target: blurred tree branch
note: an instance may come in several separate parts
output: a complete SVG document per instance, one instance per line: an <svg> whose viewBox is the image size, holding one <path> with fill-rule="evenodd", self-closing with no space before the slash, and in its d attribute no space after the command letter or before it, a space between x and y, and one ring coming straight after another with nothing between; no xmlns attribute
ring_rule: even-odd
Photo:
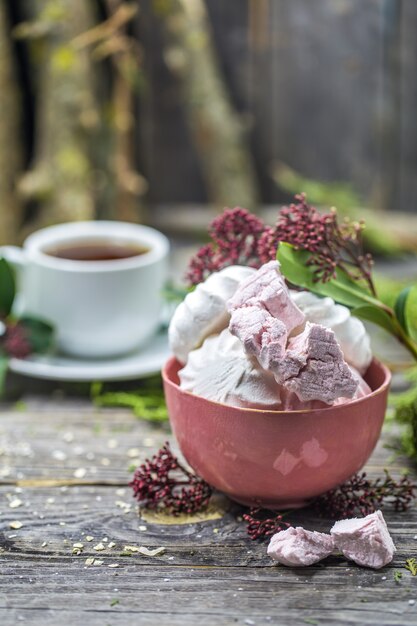
<svg viewBox="0 0 417 626"><path fill-rule="evenodd" d="M155 13L160 19L164 29L166 44L164 55L167 65L176 76L181 86L183 94L183 102L200 162L210 201L219 207L241 205L255 210L259 200L259 193L255 167L248 144L245 128L233 105L220 69L213 43L211 29L205 5L203 0L154 0L153 4Z"/></svg>
<svg viewBox="0 0 417 626"><path fill-rule="evenodd" d="M10 37L10 27L8 23L4 1L0 3L0 139L0 244L16 243L22 217L22 204L16 193L16 183L23 169L22 128L21 104L18 82Z"/></svg>
<svg viewBox="0 0 417 626"><path fill-rule="evenodd" d="M76 49L70 42L73 38L91 27L95 19L91 3L80 0L35 0L36 20L20 24L15 31L15 36L29 39L30 60L34 67L39 67L36 84L37 95L35 148L31 166L20 180L19 189L22 199L36 202L38 208L35 218L29 226L29 231L52 223L95 218L94 161L90 150L99 127L99 113L94 92L94 78L88 53Z"/></svg>
<svg viewBox="0 0 417 626"><path fill-rule="evenodd" d="M137 40L128 35L127 29L129 24L138 12L138 4L119 0L104 0L109 17L105 21L80 35L73 40L75 47L80 50L91 47L91 58L97 61L109 58L113 68L113 81L111 99L110 143L112 156L109 161L110 175L114 177L115 184L112 217L127 221L137 221L138 217L143 217L144 208L139 201L147 189L146 179L136 171L134 143L135 113L135 94L140 82L141 60L142 52Z"/></svg>
<svg viewBox="0 0 417 626"><path fill-rule="evenodd" d="M135 124L135 94L140 78L141 49L136 40L128 35L127 27L138 11L138 4L120 0L104 0L109 17L97 25L96 2L80 0L37 0L31 8L35 17L18 25L14 30L15 37L27 40L31 67L36 71L36 130L34 154L28 171L21 177L18 187L21 201L36 204L37 212L25 231L58 222L109 217L122 220L137 221L141 214L140 200L147 188L146 180L136 171L133 135ZM108 60L111 68L110 95L106 91L100 64Z"/></svg>

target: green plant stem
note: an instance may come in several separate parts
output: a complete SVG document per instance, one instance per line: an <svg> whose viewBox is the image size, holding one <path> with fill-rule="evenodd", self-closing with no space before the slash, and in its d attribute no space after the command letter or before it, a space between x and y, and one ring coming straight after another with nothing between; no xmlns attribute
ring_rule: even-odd
<svg viewBox="0 0 417 626"><path fill-rule="evenodd" d="M417 344L409 337L397 322L397 332L396 337L406 348L412 355L415 361L417 362Z"/></svg>
<svg viewBox="0 0 417 626"><path fill-rule="evenodd" d="M381 308L391 317L393 329L391 333L411 354L417 363L417 344L405 331L399 322L395 314L394 310L381 302Z"/></svg>
<svg viewBox="0 0 417 626"><path fill-rule="evenodd" d="M407 334L398 321L396 316L394 310L381 302L379 307L383 310L391 317L393 329L391 333L411 354L417 363L417 343Z"/></svg>

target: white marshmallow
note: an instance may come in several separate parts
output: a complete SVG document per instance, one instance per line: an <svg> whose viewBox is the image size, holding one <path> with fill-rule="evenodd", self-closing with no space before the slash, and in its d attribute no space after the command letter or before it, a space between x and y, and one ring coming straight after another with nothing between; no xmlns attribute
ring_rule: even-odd
<svg viewBox="0 0 417 626"><path fill-rule="evenodd" d="M272 373L264 370L248 358L240 341L226 329L219 335L208 337L200 348L190 352L186 366L179 373L181 389L185 390L214 401L241 407L277 410L281 409L280 390Z"/></svg>
<svg viewBox="0 0 417 626"><path fill-rule="evenodd" d="M230 316L226 309L226 303L234 294L240 283L256 271L252 268L241 266L231 266L212 274L204 282L199 284L193 292L187 294L183 302L179 304L171 320L168 333L170 346L173 353L180 362L186 363L190 351L200 346L205 338L226 328L229 322Z"/></svg>

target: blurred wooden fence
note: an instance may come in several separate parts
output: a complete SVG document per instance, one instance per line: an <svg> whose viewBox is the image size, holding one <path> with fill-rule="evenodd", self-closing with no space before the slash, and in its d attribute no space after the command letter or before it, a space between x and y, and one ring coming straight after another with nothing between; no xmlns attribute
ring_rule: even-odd
<svg viewBox="0 0 417 626"><path fill-rule="evenodd" d="M277 162L284 162L307 177L324 181L337 180L350 182L367 204L394 210L417 211L417 0L207 0L218 56L234 102L247 126L261 184L262 201L268 203L286 199L271 177L271 167ZM137 20L138 31L144 44L146 88L140 109L139 144L143 171L148 180L152 202L204 202L206 198L202 177L187 126L179 89L164 60L162 35L157 19L152 15L151 0L143 0L141 13Z"/></svg>

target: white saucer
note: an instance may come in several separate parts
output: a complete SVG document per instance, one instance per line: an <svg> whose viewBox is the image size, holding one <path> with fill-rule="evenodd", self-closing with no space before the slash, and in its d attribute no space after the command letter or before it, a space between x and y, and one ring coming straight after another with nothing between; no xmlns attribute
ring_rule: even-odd
<svg viewBox="0 0 417 626"><path fill-rule="evenodd" d="M33 355L25 359L11 359L9 363L9 369L16 373L36 378L67 381L110 381L136 379L159 373L163 365L170 355L166 329L158 334L144 347L123 357L108 359L85 359L61 355Z"/></svg>

